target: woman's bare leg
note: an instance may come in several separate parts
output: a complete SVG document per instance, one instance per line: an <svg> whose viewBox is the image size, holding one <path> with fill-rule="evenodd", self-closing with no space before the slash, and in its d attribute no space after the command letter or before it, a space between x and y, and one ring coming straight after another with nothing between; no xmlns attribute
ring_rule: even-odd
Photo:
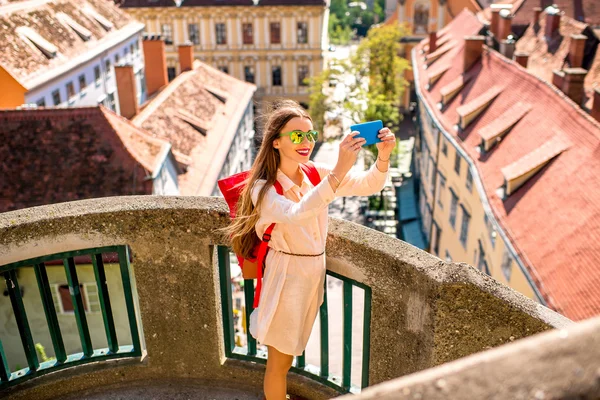
<svg viewBox="0 0 600 400"><path fill-rule="evenodd" d="M287 392L287 374L293 362L293 356L279 352L278 350L271 346L267 346L268 350L268 355L266 371L264 381L264 392L267 400L285 400Z"/></svg>

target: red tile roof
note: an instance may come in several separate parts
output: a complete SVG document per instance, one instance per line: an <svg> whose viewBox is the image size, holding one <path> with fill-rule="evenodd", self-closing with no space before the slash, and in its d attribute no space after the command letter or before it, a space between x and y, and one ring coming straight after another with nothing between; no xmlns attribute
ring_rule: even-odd
<svg viewBox="0 0 600 400"><path fill-rule="evenodd" d="M136 22L125 12L119 9L112 1L100 0L57 0L52 2L43 2L27 1L0 6L0 65L21 84L28 89L40 83L38 79L49 71L64 67L75 58L95 50L103 43L115 39L128 37L143 29L143 24ZM49 59L28 40L15 31L21 26L29 27L57 48L59 56ZM92 34L90 40L85 41L69 26L59 21L57 13L64 13ZM90 7L112 24L114 28L108 31L83 11L86 7Z"/></svg>
<svg viewBox="0 0 600 400"><path fill-rule="evenodd" d="M170 142L173 146L173 152L179 162L188 165L188 171L179 177L179 187L181 195L212 195L217 180L239 126L248 106L252 108L252 98L256 89L255 85L239 80L199 61L195 61L193 70L182 73L145 105L143 109L132 121L135 125L143 128L154 136ZM220 100L224 97L225 102Z"/></svg>
<svg viewBox="0 0 600 400"><path fill-rule="evenodd" d="M519 101L498 118L480 129L478 133L482 139L489 140L494 138L506 131L518 122L531 110L531 105L523 102Z"/></svg>
<svg viewBox="0 0 600 400"><path fill-rule="evenodd" d="M167 142L153 138L123 118L101 106L99 107L8 110L0 111L0 175L0 212L47 204L99 197L140 194L152 194L152 180L145 179L159 167L159 153L169 147Z"/></svg>
<svg viewBox="0 0 600 400"><path fill-rule="evenodd" d="M554 4L569 17L578 21L586 23L595 26L600 26L600 2L597 0L504 0L494 1L495 4L513 4L512 13L515 15L512 24L518 26L528 26L533 18L535 6L544 8ZM481 17L488 21L491 19L491 12L490 7L486 7L480 15ZM577 3L581 1L582 6L582 10L578 10Z"/></svg>
<svg viewBox="0 0 600 400"><path fill-rule="evenodd" d="M498 53L485 48L481 60L470 69L475 75L449 104L440 111L435 105L441 100L440 89L456 80L462 72L463 41L458 54L442 56L438 62L442 63L453 57L454 65L430 91L425 90L427 78L422 57L414 57L415 82L434 116L456 140L474 163L493 213L530 273L548 305L571 319L579 320L600 314L600 213L600 124L584 112L561 92ZM541 147L556 134L571 142L571 147L550 162L514 193L502 200L495 191L504 184L503 168ZM519 101L530 104L532 108L491 152L482 155L476 149L480 141L479 130L502 117ZM471 101L499 82L507 87L482 114L458 134L454 128L458 107ZM457 38L478 33L478 18L464 11L451 24L450 34ZM465 32L465 26L471 26L470 32ZM417 55L422 43L414 49Z"/></svg>

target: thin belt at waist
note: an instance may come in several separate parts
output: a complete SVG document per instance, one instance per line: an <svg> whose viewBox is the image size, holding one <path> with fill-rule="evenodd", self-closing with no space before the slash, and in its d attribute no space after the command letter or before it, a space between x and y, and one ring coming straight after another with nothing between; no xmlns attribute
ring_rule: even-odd
<svg viewBox="0 0 600 400"><path fill-rule="evenodd" d="M272 248L270 249L287 255L303 257L317 257L322 256L325 252L325 250L324 250L319 254L301 254L291 253L276 249Z"/></svg>

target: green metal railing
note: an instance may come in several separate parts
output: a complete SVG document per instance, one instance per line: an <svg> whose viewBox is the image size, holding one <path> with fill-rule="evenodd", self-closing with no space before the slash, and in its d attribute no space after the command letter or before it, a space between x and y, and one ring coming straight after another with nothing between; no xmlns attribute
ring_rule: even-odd
<svg viewBox="0 0 600 400"><path fill-rule="evenodd" d="M371 288L363 284L327 270L327 275L343 281L343 327L342 378L330 375L329 320L327 293L327 279L324 288L324 300L319 312L320 328L320 366L307 365L305 352L302 356L296 357L291 370L319 382L343 393L358 393L363 388L367 387L369 382L370 336L371 312ZM246 308L245 315L247 346L240 347L235 345L233 318L233 304L230 263L230 248L218 245L217 250L219 268L226 357L261 363L266 363L266 354L257 350L256 340L249 334L250 315L253 310L254 288L254 280L244 280L244 297ZM364 307L362 349L362 362L361 381L359 385L352 384L351 379L353 350L352 345L353 299L352 292L354 286L364 290Z"/></svg>
<svg viewBox="0 0 600 400"><path fill-rule="evenodd" d="M112 246L73 251L44 256L0 266L0 272L5 280L13 311L27 361L28 367L17 371L10 371L0 337L0 390L35 377L62 369L87 363L120 358L141 357L142 352L131 281L131 272L129 260L129 250L127 246ZM40 363L36 351L32 334L17 277L18 268L33 266L56 359ZM71 296L77 328L83 352L67 355L57 315L53 301L45 263L62 259ZM87 256L91 258L98 291L98 296L108 344L108 348L94 349L91 339L82 295L74 258L79 256ZM119 346L115 326L106 279L105 269L102 253L117 253L128 318L132 344Z"/></svg>

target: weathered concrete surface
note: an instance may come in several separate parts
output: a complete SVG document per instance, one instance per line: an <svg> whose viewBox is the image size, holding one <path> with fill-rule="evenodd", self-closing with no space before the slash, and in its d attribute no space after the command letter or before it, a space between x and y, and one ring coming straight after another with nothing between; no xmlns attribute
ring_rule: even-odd
<svg viewBox="0 0 600 400"><path fill-rule="evenodd" d="M235 360L225 362L222 332L221 310L217 263L213 246L227 242L216 230L228 224L228 212L223 200L216 198L184 197L133 196L104 198L57 204L0 214L0 264L63 251L127 243L131 248L145 343L148 356L144 363L126 364L89 371L83 367L58 372L17 387L9 392L15 399L49 399L113 383L116 377L122 382L174 379L204 380L218 383L221 388L238 389L244 385L259 394L262 389L264 366ZM373 296L371 338L370 383L374 384L411 373L509 341L554 327L568 326L570 321L498 283L468 265L447 263L412 246L383 234L349 222L332 220L327 246L328 268L371 287ZM288 382L290 392L311 399L329 398L337 395L333 390L291 373Z"/></svg>
<svg viewBox="0 0 600 400"><path fill-rule="evenodd" d="M417 373L377 385L364 390L359 396L343 396L339 399L376 400L410 400L414 399L441 400L460 399L513 400L530 399L542 400L559 399L600 400L600 317L576 324L564 329L547 332Z"/></svg>
<svg viewBox="0 0 600 400"><path fill-rule="evenodd" d="M63 400L179 400L262 400L264 396L241 389L227 389L219 388L217 383L198 380L199 381L187 380L172 380L170 381L156 381L146 382L146 381L112 385L105 388L96 388L68 396Z"/></svg>

